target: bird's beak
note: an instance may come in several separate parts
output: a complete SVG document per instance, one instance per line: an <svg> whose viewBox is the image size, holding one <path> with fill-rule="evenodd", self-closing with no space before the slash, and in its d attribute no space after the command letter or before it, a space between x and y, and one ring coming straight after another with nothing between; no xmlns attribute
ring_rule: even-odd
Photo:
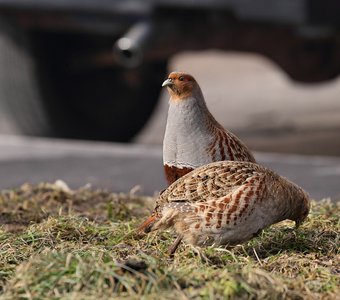
<svg viewBox="0 0 340 300"><path fill-rule="evenodd" d="M168 86L170 87L175 84L173 83L172 79L169 78L167 79L163 82L162 87L167 87Z"/></svg>

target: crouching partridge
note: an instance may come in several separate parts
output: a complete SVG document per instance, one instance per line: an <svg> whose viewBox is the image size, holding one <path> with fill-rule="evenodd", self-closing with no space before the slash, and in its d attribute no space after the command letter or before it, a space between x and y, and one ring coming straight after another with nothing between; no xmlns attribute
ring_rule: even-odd
<svg viewBox="0 0 340 300"><path fill-rule="evenodd" d="M234 161L246 161L255 162L254 157L245 145L233 134L222 127L215 119L209 111L207 107L201 90L197 82L191 75L180 72L172 72L164 82L162 86L167 88L170 95L168 115L165 134L163 144L163 158L166 177L169 184L173 183L177 179L196 168L217 161L229 160Z"/></svg>
<svg viewBox="0 0 340 300"><path fill-rule="evenodd" d="M168 250L173 253L182 239L186 242L195 246L226 245L230 246L244 242L252 238L262 230L274 223L287 219L295 221L297 227L303 222L309 213L310 201L305 191L293 183L264 167L254 163L230 161L220 161L203 166L187 174L168 187L158 198L152 215L138 228L146 232L162 229L172 228L177 232L178 237L174 244Z"/></svg>

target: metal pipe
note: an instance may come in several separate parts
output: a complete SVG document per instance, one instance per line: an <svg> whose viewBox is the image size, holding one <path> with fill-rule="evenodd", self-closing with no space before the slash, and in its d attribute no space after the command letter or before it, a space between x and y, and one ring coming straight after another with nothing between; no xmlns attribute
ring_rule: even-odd
<svg viewBox="0 0 340 300"><path fill-rule="evenodd" d="M113 51L117 54L119 60L125 67L131 68L139 66L142 62L145 48L148 43L153 30L153 27L150 22L144 22L146 21L137 23L130 28L123 37L119 38L115 43L113 47Z"/></svg>

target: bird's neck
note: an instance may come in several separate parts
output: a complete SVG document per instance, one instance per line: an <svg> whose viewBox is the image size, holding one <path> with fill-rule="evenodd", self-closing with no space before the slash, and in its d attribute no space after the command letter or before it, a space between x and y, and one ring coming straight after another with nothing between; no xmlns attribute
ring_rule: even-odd
<svg viewBox="0 0 340 300"><path fill-rule="evenodd" d="M171 97L169 101L169 106L167 126L168 124L170 128L178 129L172 134L184 134L184 132L201 132L206 130L209 125L213 125L217 122L211 114L208 109L204 98L202 93L199 88L194 90L191 96L185 98L179 99Z"/></svg>
<svg viewBox="0 0 340 300"><path fill-rule="evenodd" d="M172 125L179 125L181 130L191 129L198 126L203 125L201 121L207 122L207 114L208 110L204 101L199 100L194 97L189 97L184 100L178 101L174 101L170 99L169 103L168 118L168 124Z"/></svg>
<svg viewBox="0 0 340 300"><path fill-rule="evenodd" d="M208 158L205 152L213 137L211 133L214 129L215 123L217 123L208 110L202 94L199 90L197 93L187 98L179 100L170 99L167 123L163 146L163 157L164 163L171 166L195 168L209 162L210 161L204 161Z"/></svg>
<svg viewBox="0 0 340 300"><path fill-rule="evenodd" d="M289 219L295 221L299 218L300 213L302 204L301 202L304 197L304 191L299 187L295 184L286 179L281 183L282 179L280 178L276 186L271 189L276 192L276 198L274 193L275 200L273 200L278 202L276 205L281 208L277 210L279 214L278 217L280 221L285 219Z"/></svg>

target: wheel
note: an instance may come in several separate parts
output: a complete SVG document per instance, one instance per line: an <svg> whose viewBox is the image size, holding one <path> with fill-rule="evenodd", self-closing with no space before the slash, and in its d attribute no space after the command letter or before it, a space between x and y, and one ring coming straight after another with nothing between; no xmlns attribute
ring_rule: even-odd
<svg viewBox="0 0 340 300"><path fill-rule="evenodd" d="M58 136L70 138L89 139L126 142L136 135L149 118L158 100L162 82L166 73L167 61L147 62L137 68L128 69L115 65L97 65L73 63L73 58L92 52L96 53L111 48L113 41L112 37L100 37L88 35L78 35L52 34L37 35L35 43L39 49L36 53L36 60L39 67L39 76L40 84L44 89L44 95L48 100L49 112L54 129Z"/></svg>
<svg viewBox="0 0 340 300"><path fill-rule="evenodd" d="M86 139L116 141L126 142L136 135L146 122L151 114L157 102L162 82L166 72L166 61L156 62L148 62L137 68L129 70L118 66L75 66L70 61L87 50L110 49L112 42L112 38L99 38L87 35L83 36L45 32L32 32L24 34L17 29L13 28L0 35L0 59L1 71L0 99L1 105L5 108L7 119L13 123L19 133L32 135L67 138Z"/></svg>
<svg viewBox="0 0 340 300"><path fill-rule="evenodd" d="M28 41L23 33L13 25L4 20L0 20L0 104L1 132L4 133L35 135L50 135L51 131L40 93L36 75L36 67Z"/></svg>

